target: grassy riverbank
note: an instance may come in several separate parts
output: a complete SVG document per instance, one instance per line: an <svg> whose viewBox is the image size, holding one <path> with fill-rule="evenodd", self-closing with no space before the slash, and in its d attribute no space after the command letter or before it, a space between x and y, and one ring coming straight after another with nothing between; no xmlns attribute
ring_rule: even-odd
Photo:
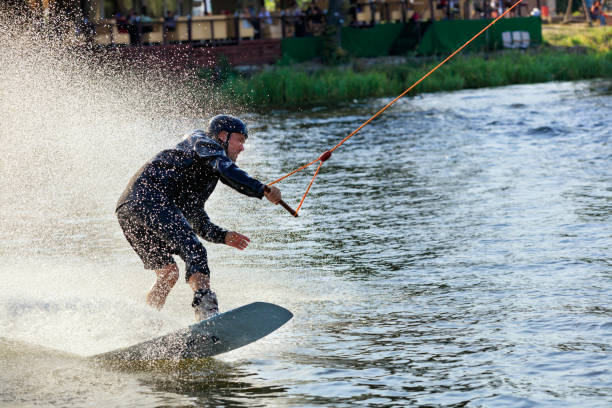
<svg viewBox="0 0 612 408"><path fill-rule="evenodd" d="M444 91L503 85L612 77L612 27L569 26L543 26L544 45L536 49L525 51L510 50L486 54L458 55L415 88L414 93ZM335 67L314 66L310 64L272 67L248 77L233 73L225 76L219 84L223 94L244 105L252 107L295 107L337 102L368 97L396 96L406 89L443 59L430 59L405 58L395 63L353 61L346 65Z"/></svg>

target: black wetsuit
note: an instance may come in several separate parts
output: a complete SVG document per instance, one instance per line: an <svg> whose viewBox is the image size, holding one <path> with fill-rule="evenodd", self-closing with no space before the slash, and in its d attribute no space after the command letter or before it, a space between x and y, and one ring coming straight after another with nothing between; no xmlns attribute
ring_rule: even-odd
<svg viewBox="0 0 612 408"><path fill-rule="evenodd" d="M162 151L147 163L133 176L118 202L116 211L120 225L127 239L142 260L146 269L159 269L174 262L172 255L177 254L186 262L186 280L195 272L209 274L206 251L196 234L211 242L224 244L227 231L212 223L204 209L204 205L216 186L219 180L241 193L253 197L262 198L264 193L264 184L251 177L237 166L227 155L220 143L206 135L204 131L197 130L191 134L174 148Z"/></svg>

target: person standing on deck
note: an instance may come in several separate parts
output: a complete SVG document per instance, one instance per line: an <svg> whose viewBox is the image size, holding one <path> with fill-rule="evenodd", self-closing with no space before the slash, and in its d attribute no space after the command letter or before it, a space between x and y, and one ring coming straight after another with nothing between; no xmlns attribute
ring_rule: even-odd
<svg viewBox="0 0 612 408"><path fill-rule="evenodd" d="M194 292L192 304L198 322L219 313L217 296L210 288L210 271L208 266L206 249L195 234L210 242L226 244L243 251L250 242L249 238L239 233L226 230L212 223L204 209L205 203L215 188L219 180L242 194L260 199L264 196L273 204L281 202L281 191L275 187L270 187L251 177L235 164L239 154L244 150L244 144L248 136L247 126L239 119L229 115L219 115L211 118L206 131L196 130L173 148L162 151L140 168L132 178L117 203L116 212L120 226L127 240L143 262L146 269L153 269L157 276L156 282L147 294L146 300L149 305L158 309L162 308L169 293L179 278L179 269L171 255L179 255L186 264L186 280Z"/></svg>

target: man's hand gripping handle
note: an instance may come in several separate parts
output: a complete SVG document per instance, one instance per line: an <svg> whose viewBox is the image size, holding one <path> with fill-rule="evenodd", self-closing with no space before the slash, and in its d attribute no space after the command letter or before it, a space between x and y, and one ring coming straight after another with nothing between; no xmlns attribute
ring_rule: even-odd
<svg viewBox="0 0 612 408"><path fill-rule="evenodd" d="M279 189L275 187L265 186L264 189L264 194L267 199L271 202L275 204L280 204L286 210L295 217L299 217L296 211L292 209L289 205L284 202L281 197L281 193Z"/></svg>

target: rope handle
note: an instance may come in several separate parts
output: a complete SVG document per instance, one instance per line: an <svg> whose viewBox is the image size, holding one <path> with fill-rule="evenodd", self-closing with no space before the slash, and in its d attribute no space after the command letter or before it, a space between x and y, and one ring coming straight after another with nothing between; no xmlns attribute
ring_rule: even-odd
<svg viewBox="0 0 612 408"><path fill-rule="evenodd" d="M279 204L287 211L292 215L295 217L298 217L298 215L297 211L293 210L288 204L281 199L277 204ZM264 193L267 192L271 191L271 190L267 184L264 188Z"/></svg>

